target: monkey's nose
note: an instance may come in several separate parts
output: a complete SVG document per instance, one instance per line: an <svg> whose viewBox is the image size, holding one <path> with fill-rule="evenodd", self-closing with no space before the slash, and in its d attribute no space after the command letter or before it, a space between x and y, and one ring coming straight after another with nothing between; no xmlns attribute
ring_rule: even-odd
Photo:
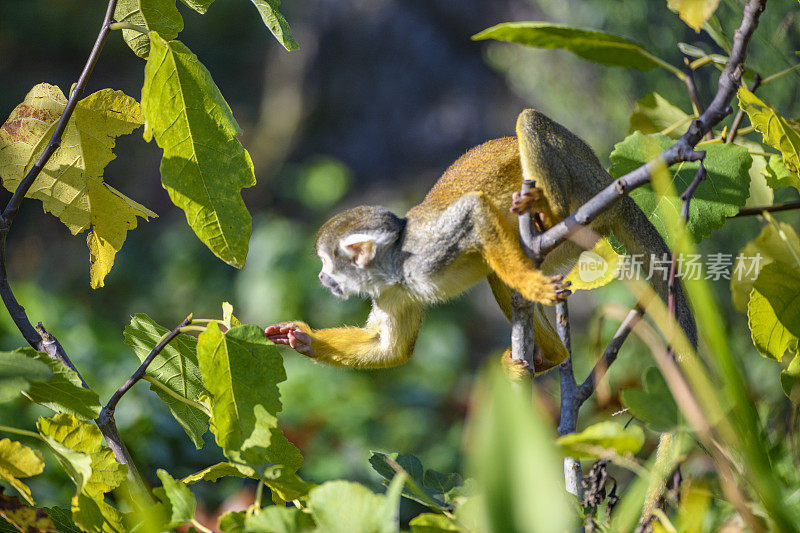
<svg viewBox="0 0 800 533"><path fill-rule="evenodd" d="M321 271L318 276L321 282L322 280L323 282L324 276L324 275Z"/></svg>

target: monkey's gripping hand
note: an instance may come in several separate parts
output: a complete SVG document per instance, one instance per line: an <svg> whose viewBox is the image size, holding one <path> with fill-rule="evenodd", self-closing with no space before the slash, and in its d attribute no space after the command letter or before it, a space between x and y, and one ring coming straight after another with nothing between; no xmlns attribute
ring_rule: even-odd
<svg viewBox="0 0 800 533"><path fill-rule="evenodd" d="M266 338L276 344L280 344L287 345L299 353L315 359L317 355L312 345L312 340L310 335L303 330L301 323L285 323L268 326L264 331Z"/></svg>

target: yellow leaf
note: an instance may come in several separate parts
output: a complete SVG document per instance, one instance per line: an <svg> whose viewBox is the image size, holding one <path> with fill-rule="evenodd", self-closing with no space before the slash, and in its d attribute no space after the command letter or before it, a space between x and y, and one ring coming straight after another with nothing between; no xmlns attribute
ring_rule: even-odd
<svg viewBox="0 0 800 533"><path fill-rule="evenodd" d="M747 113L754 128L762 134L765 143L781 151L785 167L791 172L797 173L800 168L800 121L784 118L771 106L760 99L744 87L738 90L739 105Z"/></svg>
<svg viewBox="0 0 800 533"><path fill-rule="evenodd" d="M92 269L92 287L102 286L104 277L113 263L113 254L120 249L128 230L136 228L137 216L146 219L156 214L104 183L102 173L107 164L116 157L113 152L116 136L130 133L144 123L139 102L119 91L103 89L79 101L62 137L61 143L35 181L26 196L42 201L44 210L56 215L75 235L93 227L96 238L103 242L104 252L97 255L102 264ZM16 107L0 130L0 172L3 176L3 186L13 192L44 150L67 103L66 98L58 87L43 83L34 87L21 104Z"/></svg>
<svg viewBox="0 0 800 533"><path fill-rule="evenodd" d="M26 506L18 499L4 495L0 488L0 516L19 530L31 533L58 533L57 529L48 515L43 509L38 509Z"/></svg>
<svg viewBox="0 0 800 533"><path fill-rule="evenodd" d="M607 238L602 238L591 251L583 251L579 257L578 261L564 279L572 283L571 289L576 290L580 289L589 290L609 284L615 277L618 269L620 257L614 250Z"/></svg>
<svg viewBox="0 0 800 533"><path fill-rule="evenodd" d="M18 442L5 438L0 441L0 477L6 481L22 495L29 504L34 504L30 489L18 479L40 474L44 468L44 461L40 452L27 447Z"/></svg>
<svg viewBox="0 0 800 533"><path fill-rule="evenodd" d="M668 7L679 14L680 18L698 33L703 25L714 13L719 3L719 0L668 0Z"/></svg>

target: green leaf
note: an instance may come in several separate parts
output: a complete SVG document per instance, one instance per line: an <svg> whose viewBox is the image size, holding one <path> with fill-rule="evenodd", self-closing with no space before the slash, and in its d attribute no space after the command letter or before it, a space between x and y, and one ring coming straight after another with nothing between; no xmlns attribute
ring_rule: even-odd
<svg viewBox="0 0 800 533"><path fill-rule="evenodd" d="M763 172L766 177L768 185L775 189L786 187L793 187L800 192L800 178L796 172L790 172L783 163L782 156L769 156L767 165Z"/></svg>
<svg viewBox="0 0 800 533"><path fill-rule="evenodd" d="M800 334L800 269L794 268L780 262L772 262L762 269L753 287L747 309L748 322L754 344L762 355L780 361L787 350L797 351L798 338Z"/></svg>
<svg viewBox="0 0 800 533"><path fill-rule="evenodd" d="M262 475L262 479L267 486L283 501L292 501L305 496L316 485L301 479L294 470L283 465L274 465L266 469Z"/></svg>
<svg viewBox="0 0 800 533"><path fill-rule="evenodd" d="M278 10L281 4L281 0L250 0L257 9L265 25L280 43L289 51L298 49L299 45L293 38L290 27L284 17Z"/></svg>
<svg viewBox="0 0 800 533"><path fill-rule="evenodd" d="M75 523L84 531L91 533L124 533L126 530L122 522L122 514L115 508L104 501L100 497L96 499L82 492L72 498L72 516Z"/></svg>
<svg viewBox="0 0 800 533"><path fill-rule="evenodd" d="M142 106L148 129L164 152L161 167L162 183L174 204L184 210L189 224L203 243L222 260L238 269L244 265L252 226L252 221L241 197L241 190L256 184L251 158L236 136L242 133L228 105L206 69L189 49L179 41L167 41L155 32L151 32L151 51L145 70L145 77L142 93Z"/></svg>
<svg viewBox="0 0 800 533"><path fill-rule="evenodd" d="M330 533L348 533L352 532L373 533L389 533L398 531L398 519L399 499L403 481L402 476L398 476L390 485L385 495L373 493L362 485L346 481L329 481L315 488L309 493L308 505L319 531Z"/></svg>
<svg viewBox="0 0 800 533"><path fill-rule="evenodd" d="M246 517L243 524L243 531L246 533L302 533L314 531L314 523L311 517L299 509L293 507L289 508L278 506L270 506L264 508L258 513Z"/></svg>
<svg viewBox="0 0 800 533"><path fill-rule="evenodd" d="M784 164L789 171L797 173L800 168L800 121L783 118L774 108L764 102L744 87L740 87L738 93L739 105L748 115L754 128L762 134L764 143L769 145L781 151Z"/></svg>
<svg viewBox="0 0 800 533"><path fill-rule="evenodd" d="M698 33L706 22L715 12L720 0L668 0L668 5L670 9L678 13L680 17L684 22Z"/></svg>
<svg viewBox="0 0 800 533"><path fill-rule="evenodd" d="M118 487L127 478L127 467L117 462L111 450L103 444L101 432L96 425L80 420L69 414L58 414L48 418L41 417L37 423L37 428L78 487L79 491L91 498L102 498L103 494ZM90 459L90 476L86 477L85 461L80 455L88 455ZM77 453L70 456L64 456L64 448ZM64 458L70 463L65 466ZM79 477L72 477L77 472ZM61 446L53 446L54 443Z"/></svg>
<svg viewBox="0 0 800 533"><path fill-rule="evenodd" d="M637 102L629 119L629 133L639 131L645 134L658 133L664 133L674 139L679 138L687 129L692 115L688 115L679 108L673 105L656 92L646 94Z"/></svg>
<svg viewBox="0 0 800 533"><path fill-rule="evenodd" d="M19 397L20 393L29 390L31 382L38 380L47 380L53 377L53 372L47 363L30 358L27 354L28 348L21 348L11 352L0 352L0 402L5 402Z"/></svg>
<svg viewBox="0 0 800 533"><path fill-rule="evenodd" d="M749 171L750 180L749 195L745 205L747 207L770 205L774 203L774 191L767 181L767 172L768 164L767 160L764 156L750 154L753 161Z"/></svg>
<svg viewBox="0 0 800 533"><path fill-rule="evenodd" d="M19 479L39 475L44 469L44 461L40 452L27 447L18 442L12 441L5 437L0 442L0 477L7 482L20 493L29 504L34 505L30 489Z"/></svg>
<svg viewBox="0 0 800 533"><path fill-rule="evenodd" d="M229 330L231 327L241 326L242 322L233 315L233 306L228 302L223 302L222 306L223 312L223 322Z"/></svg>
<svg viewBox="0 0 800 533"><path fill-rule="evenodd" d="M36 179L25 197L42 200L44 210L57 216L75 235L91 228L89 243L91 254L91 287L101 287L105 276L110 270L116 253L120 250L129 230L137 228L137 216L146 219L157 215L105 183L102 176L105 166L116 157L113 152L116 137L130 133L144 123L138 102L118 90L103 89L79 101L65 129L60 145ZM58 87L43 83L36 86L29 92L24 101L13 110L9 118L0 130L0 173L4 187L13 192L43 151L68 101Z"/></svg>
<svg viewBox="0 0 800 533"><path fill-rule="evenodd" d="M181 0L184 4L201 14L205 14L207 10L214 0Z"/></svg>
<svg viewBox="0 0 800 533"><path fill-rule="evenodd" d="M302 464L302 456L277 427L276 415L282 408L277 384L286 379L282 359L274 346L266 340L261 329L253 325L235 327L222 334L216 323L211 323L199 337L197 348L200 370L211 397L211 428L226 457L236 462L243 462L260 471L272 463L283 464L295 470Z"/></svg>
<svg viewBox="0 0 800 533"><path fill-rule="evenodd" d="M648 70L660 65L654 57L636 42L609 33L544 22L512 22L495 25L473 36L473 40L492 39L513 42L533 47L552 49L558 48L567 50L586 60L606 65Z"/></svg>
<svg viewBox="0 0 800 533"><path fill-rule="evenodd" d="M222 533L244 533L244 528L246 517L246 511L231 511L222 515L219 520L219 528Z"/></svg>
<svg viewBox="0 0 800 533"><path fill-rule="evenodd" d="M479 524L475 531L571 531L576 528L574 506L564 488L563 461L555 446L552 426L539 406L531 401L530 390L512 389L499 368L491 368L491 374L482 376L471 403L475 408L465 434L471 435L468 459L469 474L475 478L482 492L473 503L476 507L472 521Z"/></svg>
<svg viewBox="0 0 800 533"><path fill-rule="evenodd" d="M244 465L225 462L221 462L206 468L196 473L183 478L182 482L186 484L192 484L201 481L207 481L214 482L223 477L234 477L260 479L260 476L251 467Z"/></svg>
<svg viewBox="0 0 800 533"><path fill-rule="evenodd" d="M183 29L184 25L183 20L175 4L175 0L119 0L115 11L114 18L117 22L127 22L145 28L151 31L156 31L166 39L174 39ZM134 30L121 30L124 40L135 54L143 58L147 58L150 50L150 40L148 35Z"/></svg>
<svg viewBox="0 0 800 533"><path fill-rule="evenodd" d="M580 458L598 458L598 452L605 450L611 450L620 455L633 454L639 451L644 443L644 434L640 426L630 426L626 428L614 422L606 421L590 426L580 433L567 434L560 437L556 441L565 456Z"/></svg>
<svg viewBox="0 0 800 533"><path fill-rule="evenodd" d="M678 408L663 377L657 368L651 367L645 371L642 381L643 390L627 389L621 392L622 401L633 416L645 423L653 430L659 432L672 431L679 422L679 415Z"/></svg>
<svg viewBox="0 0 800 533"><path fill-rule="evenodd" d="M453 509L453 500L451 492L455 488L462 485L463 481L458 473L449 473L445 474L432 470L425 471L421 462L417 457L411 454L386 454L373 451L369 461L375 471L383 477L386 484L398 474L392 463L400 467L408 477L402 492L404 496L437 510Z"/></svg>
<svg viewBox="0 0 800 533"><path fill-rule="evenodd" d="M754 283L763 267L775 261L783 263L791 268L800 268L800 238L789 224L778 222L779 223L765 225L758 236L741 250L737 256L731 278L731 289L733 302L736 309L743 312L747 311L747 306Z"/></svg>
<svg viewBox="0 0 800 533"><path fill-rule="evenodd" d="M781 372L780 377L781 386L784 393L787 397L791 399L793 404L797 405L800 401L800 378L800 355L796 354L786 369Z"/></svg>
<svg viewBox="0 0 800 533"><path fill-rule="evenodd" d="M732 144L714 144L701 147L706 151L705 165L709 176L699 186L690 204L688 229L697 241L710 235L712 231L721 227L728 217L735 215L744 204L749 193L749 170L753 161L745 148ZM618 178L646 163L671 146L674 141L665 135L645 135L635 132L616 145L610 156L612 163L610 171L613 177ZM674 241L669 226L654 213L660 212L662 216L673 216L676 221L679 217L682 204L677 197L662 197L655 194L650 184L632 190L630 195L666 239L668 245ZM677 194L682 193L695 177L699 162L675 165L669 169Z"/></svg>
<svg viewBox="0 0 800 533"><path fill-rule="evenodd" d="M199 450L203 447L203 435L209 428L209 415L193 403L202 395L206 393L197 360L196 338L181 333L166 346L154 359L147 369L147 374L162 386L151 383L151 388L168 406L173 416L185 430ZM169 330L157 324L147 314L137 314L132 317L131 322L124 330L124 342L134 350L140 361L144 360L159 341ZM182 401L178 398L183 398L188 401Z"/></svg>
<svg viewBox="0 0 800 533"><path fill-rule="evenodd" d="M84 420L93 420L100 414L101 406L98 393L84 387L77 373L59 361L50 358L47 354L28 348L18 350L31 359L41 362L49 366L52 371L52 378L45 380L33 380L26 394L32 401L49 408L58 413L67 413Z"/></svg>
<svg viewBox="0 0 800 533"><path fill-rule="evenodd" d="M411 533L429 533L452 532L463 532L453 520L446 516L441 514L427 513L423 513L418 515L408 523L411 527Z"/></svg>
<svg viewBox="0 0 800 533"><path fill-rule="evenodd" d="M169 509L170 521L164 528L170 529L177 527L190 522L194 519L196 508L196 500L192 492L182 481L176 480L169 475L169 473L162 469L158 469L157 474L159 478L162 482L163 486L154 490L161 501L168 505Z"/></svg>
<svg viewBox="0 0 800 533"><path fill-rule="evenodd" d="M59 533L81 533L81 531L75 524L72 519L72 515L71 510L57 507L47 507L43 509L50 517Z"/></svg>

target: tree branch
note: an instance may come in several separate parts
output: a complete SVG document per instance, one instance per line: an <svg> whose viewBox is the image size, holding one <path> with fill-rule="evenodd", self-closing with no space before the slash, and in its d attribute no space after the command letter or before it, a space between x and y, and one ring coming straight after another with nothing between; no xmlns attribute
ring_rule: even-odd
<svg viewBox="0 0 800 533"><path fill-rule="evenodd" d="M526 300L516 291L512 291L511 344L511 358L526 361L531 372L535 373L534 359L536 351L533 328L535 308L535 303ZM531 245L537 233L533 226L531 214L526 212L519 215L518 220L520 236L520 244L527 255L531 256ZM534 182L525 178L522 183L520 193L525 196L534 186ZM534 259L535 267L539 268L539 262Z"/></svg>
<svg viewBox="0 0 800 533"><path fill-rule="evenodd" d="M738 213L731 218L745 217L748 216L759 215L765 212L778 212L797 209L800 209L800 200L793 201L764 206L744 207L740 209Z"/></svg>
<svg viewBox="0 0 800 533"><path fill-rule="evenodd" d="M580 207L571 215L538 236L532 246L534 257L540 260L547 253L565 240L580 227L587 225L614 202L632 190L650 181L653 171L665 164L669 166L679 162L696 161L702 158L702 154L693 149L705 134L730 113L730 102L740 84L747 47L765 6L767 0L750 0L745 7L742 22L736 32L729 60L719 78L717 93L709 106L697 119L693 120L685 134L669 148L664 151L656 158L633 171L615 180L611 184Z"/></svg>

